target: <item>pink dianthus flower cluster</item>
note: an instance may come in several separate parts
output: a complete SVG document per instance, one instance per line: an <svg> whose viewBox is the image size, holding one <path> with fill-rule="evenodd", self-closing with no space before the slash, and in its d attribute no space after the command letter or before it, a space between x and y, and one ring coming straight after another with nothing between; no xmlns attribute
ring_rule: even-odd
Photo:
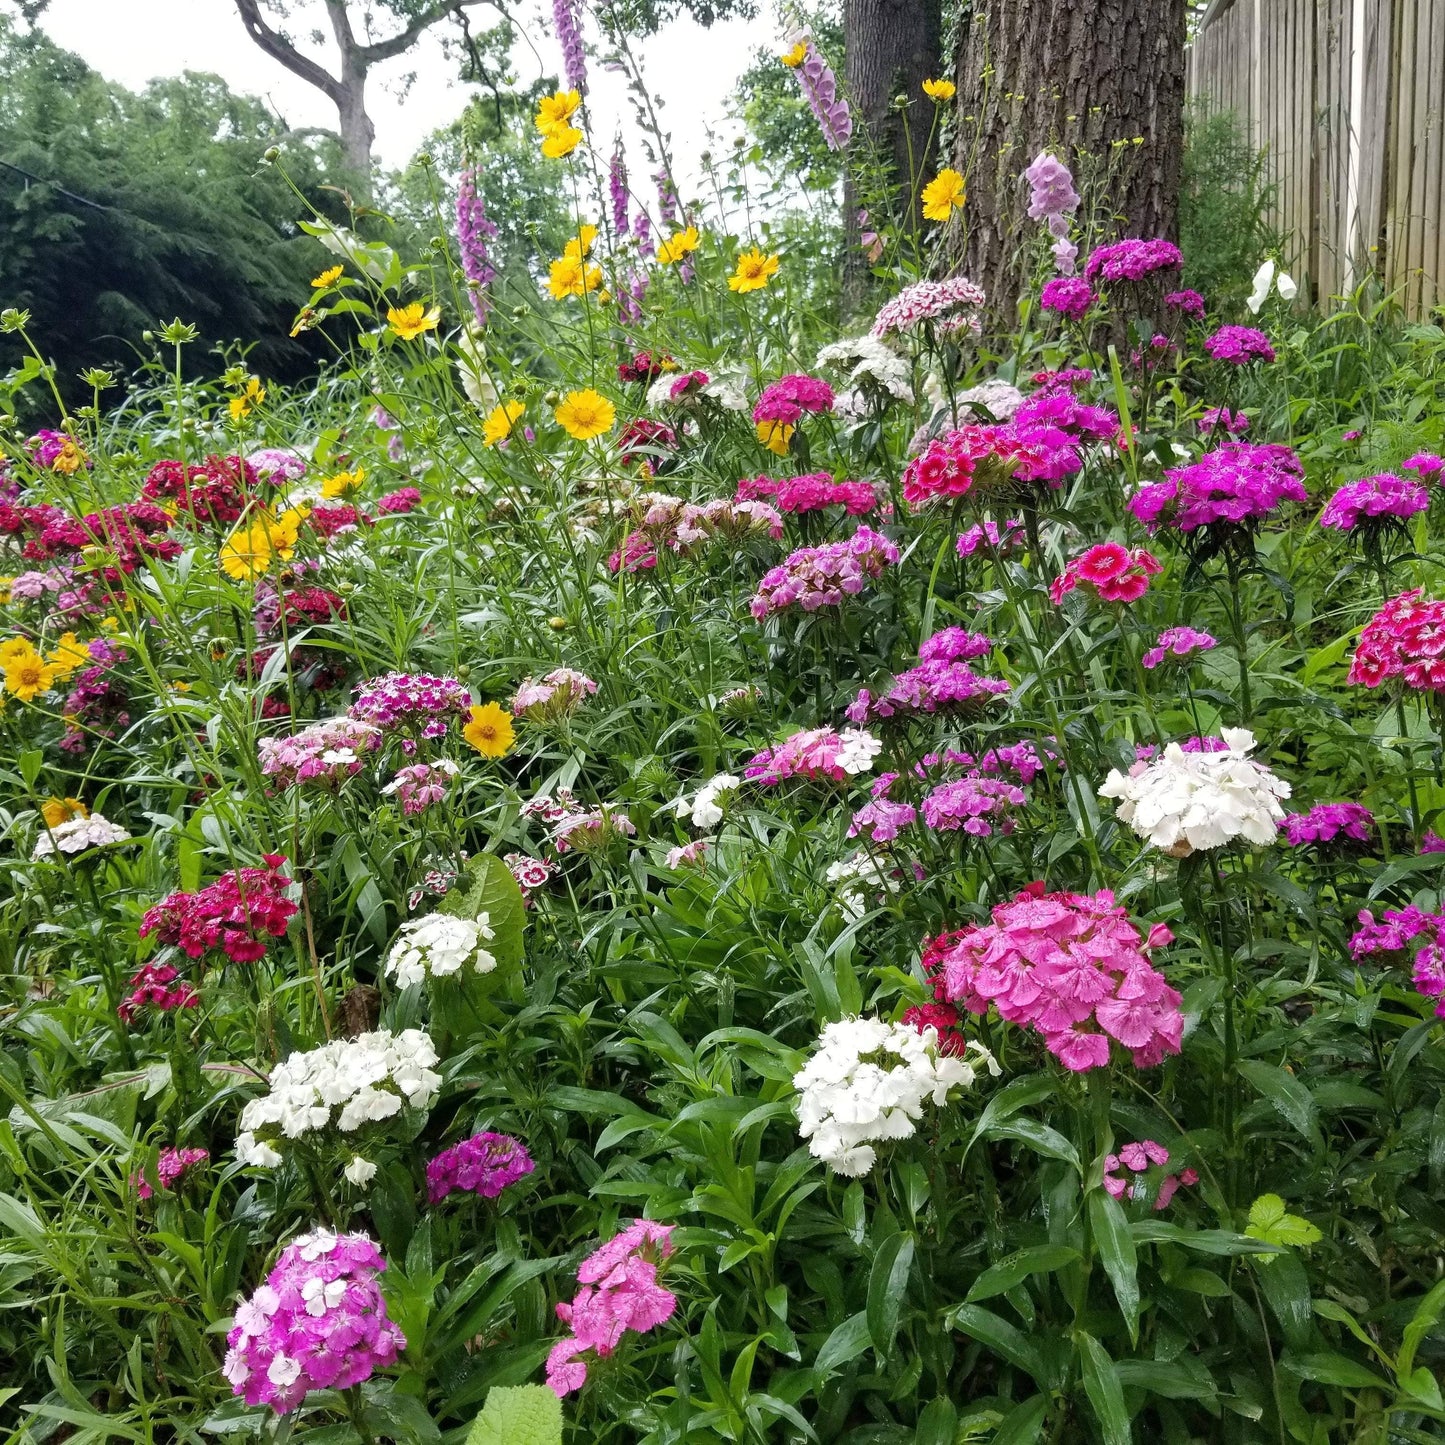
<svg viewBox="0 0 1445 1445"><path fill-rule="evenodd" d="M1015 428L1034 426L1057 428L1077 440L1111 441L1119 434L1120 424L1117 415L1106 407L1093 406L1080 400L1075 393L1065 387L1049 387L1037 391L1025 399L1012 418Z"/></svg>
<svg viewBox="0 0 1445 1445"><path fill-rule="evenodd" d="M749 609L757 621L795 605L807 612L841 605L845 596L861 594L868 582L881 576L885 567L898 563L899 553L896 544L864 524L847 540L795 550L783 563L764 574Z"/></svg>
<svg viewBox="0 0 1445 1445"><path fill-rule="evenodd" d="M1202 434L1211 435L1217 430L1222 430L1231 436L1243 435L1251 427L1250 419L1241 412L1232 412L1226 407L1214 407L1205 411L1198 420L1198 429Z"/></svg>
<svg viewBox="0 0 1445 1445"><path fill-rule="evenodd" d="M844 729L841 733L826 727L795 732L776 747L762 749L744 766L744 777L763 786L773 786L794 778L845 782L848 778L870 771L882 745L879 740L861 729Z"/></svg>
<svg viewBox="0 0 1445 1445"><path fill-rule="evenodd" d="M984 290L963 276L938 281L924 280L908 287L882 306L870 331L875 338L913 330L927 321L938 334L947 335L966 329L977 332L982 328L979 310L986 302Z"/></svg>
<svg viewBox="0 0 1445 1445"><path fill-rule="evenodd" d="M1204 454L1197 462L1167 472L1165 481L1143 485L1127 502L1131 511L1152 534L1165 526L1187 533L1216 523L1247 524L1262 520L1286 501L1307 502L1302 463L1290 448L1282 444L1255 444L1232 441Z"/></svg>
<svg viewBox="0 0 1445 1445"><path fill-rule="evenodd" d="M966 557L983 548L995 553L1004 553L1024 544L1026 537L1022 519L1015 518L1006 520L1002 527L989 518L971 526L957 538L956 549L959 557Z"/></svg>
<svg viewBox="0 0 1445 1445"><path fill-rule="evenodd" d="M1426 913L1412 905L1400 910L1387 910L1378 923L1369 910L1362 910L1356 917L1360 927L1350 940L1351 955L1356 959L1378 954L1403 956L1412 945L1416 946L1412 972L1415 987L1424 997L1436 1000L1435 1015L1445 1019L1445 915Z"/></svg>
<svg viewBox="0 0 1445 1445"><path fill-rule="evenodd" d="M940 963L947 998L982 1016L992 1003L1003 1019L1035 1030L1065 1067L1079 1073L1108 1064L1111 1038L1129 1049L1136 1067L1150 1067L1181 1048L1183 1021L1179 996L1150 962L1150 951L1173 940L1166 926L1156 924L1144 938L1108 889L1094 895L1047 893L1040 882L992 910L992 923L962 930L942 953Z"/></svg>
<svg viewBox="0 0 1445 1445"><path fill-rule="evenodd" d="M144 1009L151 1008L161 1012L168 1012L178 1008L189 1008L199 1006L199 995L189 981L183 978L178 969L172 965L151 962L143 965L131 978L128 985L130 991L117 1007L118 1016L124 1023L131 1024Z"/></svg>
<svg viewBox="0 0 1445 1445"><path fill-rule="evenodd" d="M1342 802L1316 805L1306 812L1287 815L1279 825L1292 846L1323 845L1334 843L1347 848L1355 844L1368 846L1372 839L1375 820L1370 810L1358 803Z"/></svg>
<svg viewBox="0 0 1445 1445"><path fill-rule="evenodd" d="M875 696L868 688L861 689L846 711L846 717L859 724L880 719L976 711L1011 691L1006 680L975 673L965 661L927 660L895 676L886 691Z"/></svg>
<svg viewBox="0 0 1445 1445"><path fill-rule="evenodd" d="M445 800L452 782L459 772L458 765L447 759L440 759L433 763L418 763L400 767L390 782L382 788L383 794L396 796L400 799L404 816L414 816Z"/></svg>
<svg viewBox="0 0 1445 1445"><path fill-rule="evenodd" d="M1413 455L1402 463L1402 469L1416 472L1422 479L1427 480L1445 470L1445 459L1438 455L1426 452L1420 452Z"/></svg>
<svg viewBox="0 0 1445 1445"><path fill-rule="evenodd" d="M1398 676L1411 688L1424 691L1445 691L1445 601L1423 601L1420 588L1395 596L1371 618L1362 631L1346 681L1372 688Z"/></svg>
<svg viewBox="0 0 1445 1445"><path fill-rule="evenodd" d="M1255 360L1274 362L1277 354L1265 334L1254 328L1237 325L1224 325L1204 340L1204 349L1211 357L1236 365L1243 365Z"/></svg>
<svg viewBox="0 0 1445 1445"><path fill-rule="evenodd" d="M835 505L842 505L848 515L866 515L877 508L878 497L873 484L863 481L836 481L829 472L818 472L790 478L774 479L762 476L739 480L734 501L739 503L772 497L781 512L796 514L810 513Z"/></svg>
<svg viewBox="0 0 1445 1445"><path fill-rule="evenodd" d="M1106 282L1137 281L1157 272L1182 267L1183 257L1178 247L1166 240L1127 239L1096 248L1085 262L1085 277L1091 282L1100 277Z"/></svg>
<svg viewBox="0 0 1445 1445"><path fill-rule="evenodd" d="M209 1152L203 1148L184 1148L166 1147L161 1150L157 1159L156 1176L161 1190L170 1190L186 1171L209 1160ZM131 1176L131 1183L140 1199L147 1200L153 1196L154 1191L142 1172L138 1171Z"/></svg>
<svg viewBox="0 0 1445 1445"><path fill-rule="evenodd" d="M324 788L336 788L364 767L364 754L379 747L382 734L376 726L344 716L322 720L289 737L262 739L257 743L261 774L272 780L271 786L279 790L306 783L315 783Z"/></svg>
<svg viewBox="0 0 1445 1445"><path fill-rule="evenodd" d="M625 535L621 546L608 559L609 570L634 572L656 568L660 549L679 555L689 555L718 535L736 541L765 536L777 541L783 535L783 520L777 509L761 501L717 499L699 505L668 494L650 493L644 499L648 506L637 526Z"/></svg>
<svg viewBox="0 0 1445 1445"><path fill-rule="evenodd" d="M553 1347L546 1360L546 1382L560 1398L580 1388L587 1379L587 1364L581 1357L590 1351L600 1358L612 1355L626 1330L645 1332L669 1320L676 1310L677 1297L658 1283L658 1266L672 1254L671 1227L643 1219L634 1222L582 1262L577 1275L581 1288L570 1303L558 1303L557 1315L573 1332Z"/></svg>
<svg viewBox="0 0 1445 1445"><path fill-rule="evenodd" d="M234 962L256 962L265 955L268 937L284 937L289 920L299 909L285 894L292 881L282 870L287 860L279 854L263 854L266 867L249 867L229 871L198 892L176 891L145 911L138 933L142 939L154 933L161 944L180 948L189 958L197 959L218 951Z"/></svg>
<svg viewBox="0 0 1445 1445"><path fill-rule="evenodd" d="M385 493L378 498L375 509L381 514L403 514L408 513L419 505L422 499L420 490L413 486L405 486Z"/></svg>
<svg viewBox="0 0 1445 1445"><path fill-rule="evenodd" d="M832 411L835 396L827 381L804 374L792 373L781 377L764 388L752 412L752 420L757 424L796 425L804 412L822 413Z"/></svg>
<svg viewBox="0 0 1445 1445"><path fill-rule="evenodd" d="M562 667L549 672L540 682L528 677L519 685L508 709L513 715L534 722L552 721L571 713L588 697L597 694L598 684L588 676L573 669Z"/></svg>
<svg viewBox="0 0 1445 1445"><path fill-rule="evenodd" d="M1144 548L1130 549L1116 542L1105 542L1091 547L1068 563L1064 572L1050 584L1050 599L1057 607L1066 595L1083 585L1090 586L1102 601L1132 603L1139 600L1148 589L1150 577L1162 571L1162 563Z"/></svg>
<svg viewBox="0 0 1445 1445"><path fill-rule="evenodd" d="M1013 422L1002 425L970 424L932 440L922 454L909 461L903 476L904 499L914 508L939 497L958 497L975 491L1018 490L1017 483L1044 482L1057 489L1065 477L1078 471L1083 464L1075 440L1055 426Z"/></svg>
<svg viewBox="0 0 1445 1445"><path fill-rule="evenodd" d="M1085 316L1097 298L1088 282L1081 277L1057 277L1045 283L1041 291L1039 303L1043 310L1054 312L1069 319L1080 320Z"/></svg>
<svg viewBox="0 0 1445 1445"><path fill-rule="evenodd" d="M1178 626L1162 631L1155 646L1145 651L1141 660L1144 668L1152 670L1167 661L1186 658L1197 652L1208 651L1217 646L1217 640L1211 635L1188 626Z"/></svg>
<svg viewBox="0 0 1445 1445"><path fill-rule="evenodd" d="M369 1378L377 1368L393 1364L407 1344L401 1330L390 1319L376 1277L387 1267L372 1240L364 1234L339 1235L317 1228L286 1247L264 1284L236 1308L223 1371L233 1390L251 1406L269 1404L281 1415L295 1409L313 1389L344 1390Z"/></svg>
<svg viewBox="0 0 1445 1445"><path fill-rule="evenodd" d="M1393 519L1403 520L1428 509L1430 502L1429 492L1424 482L1389 473L1381 473L1357 479L1341 486L1327 502L1318 519L1320 526L1345 531L1378 523L1388 523Z"/></svg>
<svg viewBox="0 0 1445 1445"><path fill-rule="evenodd" d="M441 1152L426 1164L426 1172L429 1202L435 1205L454 1191L464 1191L489 1199L496 1198L509 1186L535 1170L535 1163L525 1147L510 1135L492 1132L480 1132Z"/></svg>
<svg viewBox="0 0 1445 1445"><path fill-rule="evenodd" d="M1166 1167L1170 1160L1169 1150L1154 1140L1145 1139L1123 1145L1117 1153L1106 1156L1102 1186L1117 1200L1147 1198L1148 1189L1143 1179L1137 1178L1131 1182L1121 1169L1132 1171L1137 1176L1143 1176L1152 1165ZM1160 1182L1153 1206L1157 1212L1167 1207L1181 1185L1192 1186L1198 1182L1198 1172L1186 1167L1177 1174L1167 1174Z"/></svg>
<svg viewBox="0 0 1445 1445"><path fill-rule="evenodd" d="M962 778L939 784L922 800L923 819L930 829L943 832L962 831L976 837L989 837L996 828L1005 835L1013 832L1014 822L1009 812L1024 805L1027 799L1024 789L1010 782L971 773Z"/></svg>
<svg viewBox="0 0 1445 1445"><path fill-rule="evenodd" d="M471 699L466 686L455 679L422 674L392 673L357 685L349 714L352 719L373 725L384 733L418 730L422 738L437 739L445 736L452 721L468 716Z"/></svg>

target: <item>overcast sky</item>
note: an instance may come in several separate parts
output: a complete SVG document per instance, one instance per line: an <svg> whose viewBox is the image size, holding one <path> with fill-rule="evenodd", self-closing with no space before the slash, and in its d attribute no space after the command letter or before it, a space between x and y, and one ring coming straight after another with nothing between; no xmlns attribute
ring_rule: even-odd
<svg viewBox="0 0 1445 1445"><path fill-rule="evenodd" d="M40 23L56 42L77 53L107 77L137 89L153 78L193 70L217 73L236 91L262 96L292 127L337 126L335 110L322 94L267 57L248 38L231 0L52 0ZM766 19L725 22L705 31L689 18L675 21L641 47L648 88L662 99L661 124L673 132L679 175L691 178L696 168L688 162L707 146L709 125L723 144L737 129L724 119L727 98L756 45L782 50L774 23ZM455 65L447 62L433 39L373 72L368 89L368 108L377 129L376 154L382 165L401 166L430 132L457 117L471 90L455 81ZM620 79L601 71L594 61L590 67L592 90L589 100L593 135L608 138L620 122L626 132L631 121ZM528 35L517 47L516 60L523 73L561 72L560 54L550 27L534 3L516 11L526 20ZM297 7L291 26L298 37L325 23L324 12L311 0ZM417 82L402 95L402 78L415 70Z"/></svg>

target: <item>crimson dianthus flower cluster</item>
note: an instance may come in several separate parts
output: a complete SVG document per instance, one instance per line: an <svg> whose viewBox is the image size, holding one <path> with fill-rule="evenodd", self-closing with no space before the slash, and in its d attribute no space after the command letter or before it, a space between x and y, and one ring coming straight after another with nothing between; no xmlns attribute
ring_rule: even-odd
<svg viewBox="0 0 1445 1445"><path fill-rule="evenodd" d="M1422 691L1445 692L1445 601L1423 600L1421 588L1394 597L1369 620L1361 634L1346 681L1374 688L1398 676L1409 687Z"/></svg>
<svg viewBox="0 0 1445 1445"><path fill-rule="evenodd" d="M931 441L922 454L910 461L903 475L903 497L914 508L939 498L957 498L976 491L986 495L1036 489L1017 485L1042 482L1057 490L1065 478L1081 469L1082 461L1077 444L1066 432L1054 426L1012 422L1003 424L968 424Z"/></svg>
<svg viewBox="0 0 1445 1445"><path fill-rule="evenodd" d="M1102 601L1132 603L1141 599L1148 588L1150 577L1162 571L1162 563L1144 548L1130 549L1117 542L1107 542L1094 545L1068 563L1064 572L1050 584L1050 597L1055 606L1061 604L1064 597L1082 585L1090 587Z"/></svg>
<svg viewBox="0 0 1445 1445"><path fill-rule="evenodd" d="M299 909L285 894L292 881L282 870L287 861L283 855L264 854L265 867L248 867L227 872L210 885L196 892L177 891L145 911L138 934L143 938L154 933L161 944L176 947L194 960L218 951L234 962L256 962L265 955L268 937L283 937L290 919Z"/></svg>

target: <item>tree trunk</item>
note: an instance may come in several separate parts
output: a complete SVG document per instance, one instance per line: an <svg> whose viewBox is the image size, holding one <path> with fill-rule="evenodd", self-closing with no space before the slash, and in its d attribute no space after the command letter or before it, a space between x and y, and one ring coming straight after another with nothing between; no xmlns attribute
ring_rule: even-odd
<svg viewBox="0 0 1445 1445"><path fill-rule="evenodd" d="M365 109L365 91L369 62L363 48L357 43L348 12L347 0L326 0L326 6L340 55L339 83L335 99L338 110L340 130L347 167L369 193L375 127Z"/></svg>
<svg viewBox="0 0 1445 1445"><path fill-rule="evenodd" d="M1020 175L1039 151L1050 148L1070 165L1083 198L1074 235L1081 249L1123 236L1175 238L1183 143L1185 0L974 0L961 18L956 64L959 121L951 163L967 178L968 202L947 249L947 263L985 287L995 319L1010 323L1043 225L1027 218L1028 190Z"/></svg>
<svg viewBox="0 0 1445 1445"><path fill-rule="evenodd" d="M917 192L929 174L928 152L935 119L935 104L921 93L922 80L939 74L941 39L941 0L844 0L845 71L844 90L855 115L855 149L867 146L889 173L891 198L860 194L850 166L845 183L846 244L844 273L845 297L856 301L868 272L859 240L858 210L890 199L905 219L917 202ZM908 103L902 111L893 103L901 96ZM887 218L880 214L871 217L875 227Z"/></svg>

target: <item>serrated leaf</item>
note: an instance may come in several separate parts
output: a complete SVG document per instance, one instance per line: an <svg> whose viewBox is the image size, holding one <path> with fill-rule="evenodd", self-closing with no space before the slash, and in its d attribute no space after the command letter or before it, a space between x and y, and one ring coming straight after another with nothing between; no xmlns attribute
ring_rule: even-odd
<svg viewBox="0 0 1445 1445"><path fill-rule="evenodd" d="M514 1387L494 1386L489 1393L483 1410L474 1423L467 1437L467 1445L562 1445L562 1413L560 1398L548 1387L530 1384Z"/></svg>
<svg viewBox="0 0 1445 1445"><path fill-rule="evenodd" d="M1288 1213L1284 1202L1278 1195L1266 1194L1256 1199L1249 1210L1249 1221L1244 1233L1249 1237L1283 1247L1301 1247L1314 1244L1322 1238L1320 1230L1304 1218Z"/></svg>

